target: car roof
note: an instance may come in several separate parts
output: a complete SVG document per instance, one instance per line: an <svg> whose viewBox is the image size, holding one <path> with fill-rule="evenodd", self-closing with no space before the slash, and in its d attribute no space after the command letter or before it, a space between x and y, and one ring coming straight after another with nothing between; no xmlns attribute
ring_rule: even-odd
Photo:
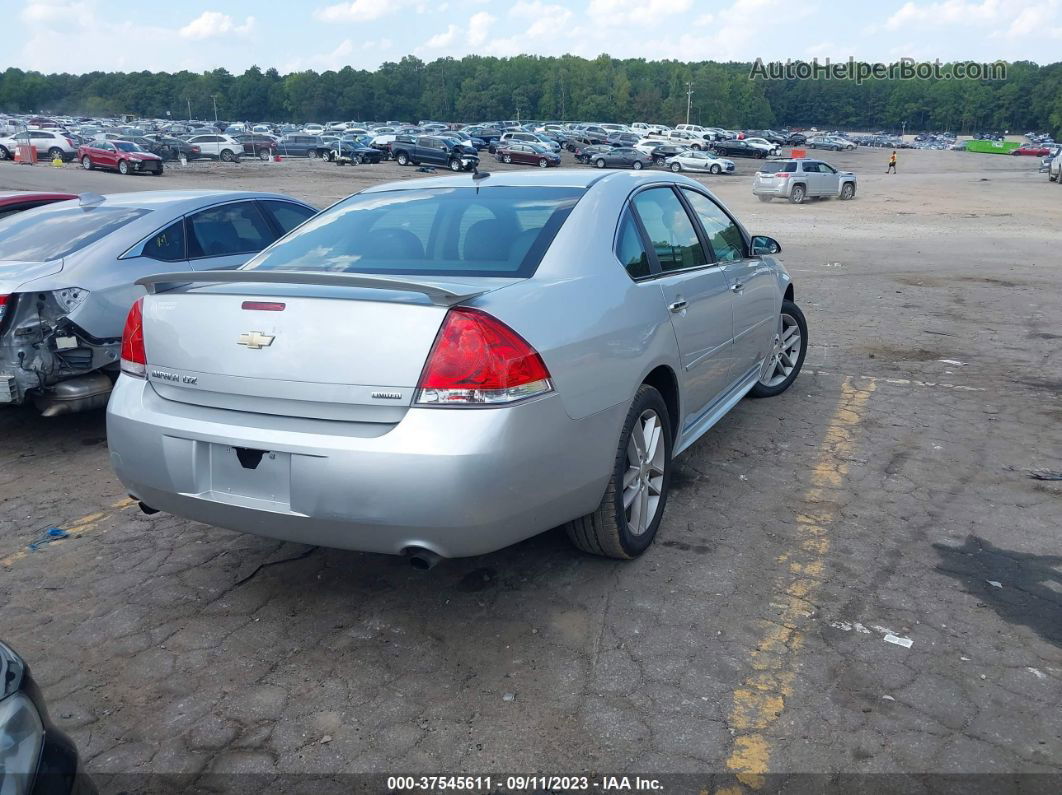
<svg viewBox="0 0 1062 795"><path fill-rule="evenodd" d="M143 209L157 209L164 206L180 210L180 205L186 204L191 208L198 208L204 199L229 200L263 198L289 200L294 198L282 194L246 191L206 190L166 190L104 194L104 203L99 206L120 207L133 207Z"/></svg>
<svg viewBox="0 0 1062 795"><path fill-rule="evenodd" d="M616 183L629 182L632 190L640 184L658 182L689 184L704 189L703 185L684 176L665 171L650 171L614 170L603 173L597 170L585 169L531 169L495 172L491 172L488 178L473 181L472 174L406 180L375 185L360 192L366 194L404 190L416 190L465 187L555 187L588 189L598 183Z"/></svg>

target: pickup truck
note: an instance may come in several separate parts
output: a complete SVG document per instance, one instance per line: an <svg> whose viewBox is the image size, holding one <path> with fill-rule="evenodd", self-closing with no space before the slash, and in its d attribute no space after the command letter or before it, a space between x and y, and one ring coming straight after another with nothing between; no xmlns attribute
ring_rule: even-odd
<svg viewBox="0 0 1062 795"><path fill-rule="evenodd" d="M469 153L456 146L454 141L436 136L420 136L396 135L395 141L391 143L391 152L394 159L398 164L404 166L410 164L417 165L426 164L446 166L453 171L470 171L477 167L479 162L478 156Z"/></svg>

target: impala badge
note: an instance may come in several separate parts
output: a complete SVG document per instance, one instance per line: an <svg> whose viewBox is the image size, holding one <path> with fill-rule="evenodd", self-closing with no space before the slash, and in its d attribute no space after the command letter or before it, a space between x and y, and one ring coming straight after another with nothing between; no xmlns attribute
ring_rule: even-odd
<svg viewBox="0 0 1062 795"><path fill-rule="evenodd" d="M238 344L253 350L258 350L265 347L269 347L276 338L258 331L243 332L238 339Z"/></svg>

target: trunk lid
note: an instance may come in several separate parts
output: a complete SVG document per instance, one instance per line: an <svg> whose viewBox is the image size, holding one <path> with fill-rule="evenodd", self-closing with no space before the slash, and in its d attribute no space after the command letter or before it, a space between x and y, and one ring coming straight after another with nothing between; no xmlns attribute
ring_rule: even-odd
<svg viewBox="0 0 1062 795"><path fill-rule="evenodd" d="M52 261L39 262L12 261L8 260L0 261L0 295L4 295L18 292L22 286L36 279L56 274L62 271L63 265L63 259L50 260Z"/></svg>
<svg viewBox="0 0 1062 795"><path fill-rule="evenodd" d="M155 392L165 399L238 411L357 422L398 423L411 405L418 379L448 308L461 297L460 292L450 303L395 290L331 285L229 284L148 295L143 306L148 379ZM463 285L447 284L446 289L462 288L471 296L508 285L517 279L474 279ZM283 305L278 309L252 308L261 304Z"/></svg>

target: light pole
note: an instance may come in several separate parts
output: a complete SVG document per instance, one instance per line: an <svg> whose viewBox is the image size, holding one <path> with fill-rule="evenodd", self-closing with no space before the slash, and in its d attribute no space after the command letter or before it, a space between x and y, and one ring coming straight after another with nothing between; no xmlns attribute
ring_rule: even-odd
<svg viewBox="0 0 1062 795"><path fill-rule="evenodd" d="M215 119L215 123L218 121L218 117L216 101L216 94L211 95L213 103L213 107Z"/></svg>
<svg viewBox="0 0 1062 795"><path fill-rule="evenodd" d="M906 133L906 121L902 121L902 126L901 138L902 140Z"/></svg>
<svg viewBox="0 0 1062 795"><path fill-rule="evenodd" d="M687 105L686 122L687 126L690 123L691 107L693 89L692 88L692 81L687 83Z"/></svg>

